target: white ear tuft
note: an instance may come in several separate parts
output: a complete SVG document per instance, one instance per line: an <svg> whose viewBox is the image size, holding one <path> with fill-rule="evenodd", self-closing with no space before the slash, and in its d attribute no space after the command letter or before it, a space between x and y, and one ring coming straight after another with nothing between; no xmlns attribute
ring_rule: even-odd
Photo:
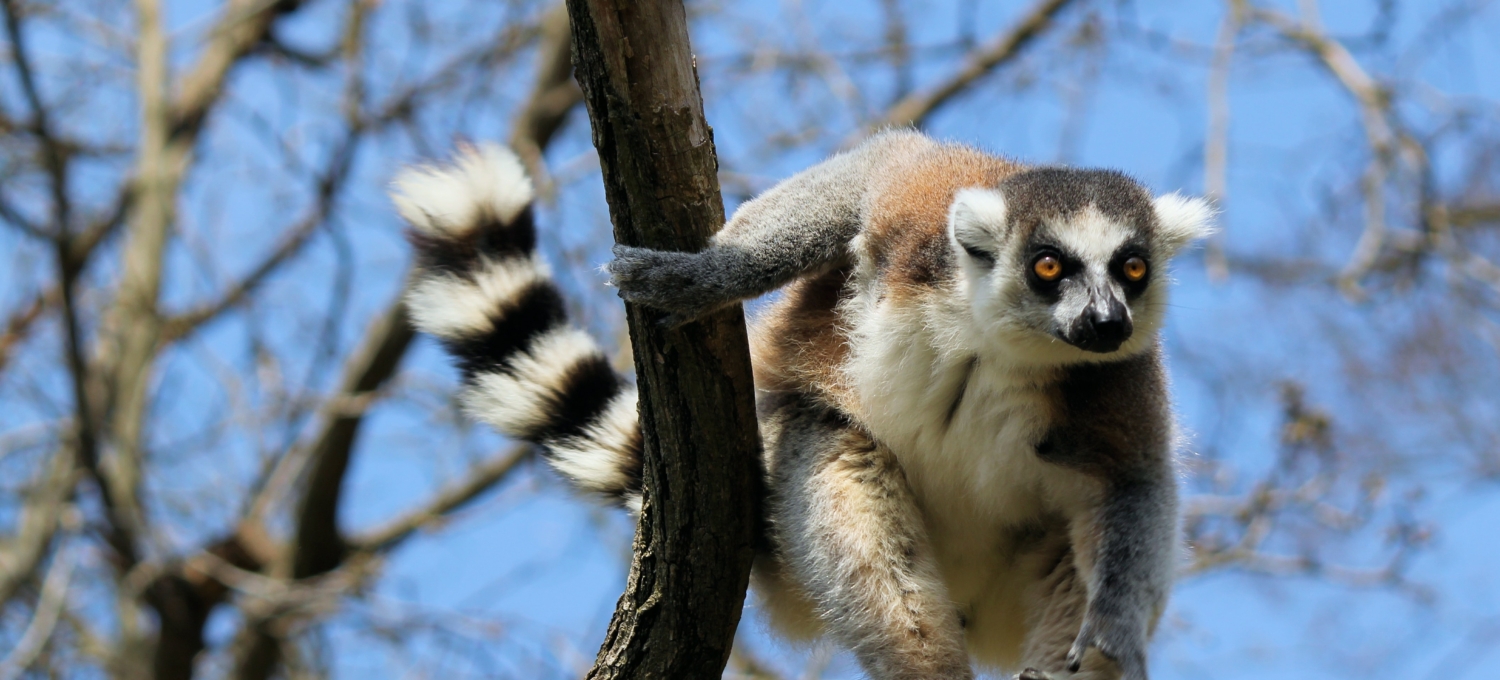
<svg viewBox="0 0 1500 680"><path fill-rule="evenodd" d="M1187 244L1210 235L1214 232L1213 220L1217 210L1204 198L1183 196L1177 192L1157 197L1153 203L1159 224L1157 236L1162 247L1168 254L1173 254Z"/></svg>
<svg viewBox="0 0 1500 680"><path fill-rule="evenodd" d="M441 236L460 237L479 227L486 216L509 224L523 211L533 198L532 184L519 158L510 150L495 143L484 143L477 146L462 145L450 163L442 165L421 165L405 169L393 180L391 196L399 213L419 231Z"/></svg>
<svg viewBox="0 0 1500 680"><path fill-rule="evenodd" d="M997 190L982 188L969 188L958 191L950 208L948 223L950 238L961 248L964 244L975 245L993 242L998 234L1003 232L1007 211L1005 200Z"/></svg>

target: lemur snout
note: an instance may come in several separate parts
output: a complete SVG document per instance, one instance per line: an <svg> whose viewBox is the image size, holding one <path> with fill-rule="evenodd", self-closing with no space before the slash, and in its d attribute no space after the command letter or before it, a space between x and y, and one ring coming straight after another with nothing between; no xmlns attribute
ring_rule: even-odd
<svg viewBox="0 0 1500 680"><path fill-rule="evenodd" d="M1117 299L1111 296L1108 301L1091 304L1079 318L1065 338L1070 344L1090 352L1107 353L1117 350L1132 335L1133 327L1127 308Z"/></svg>

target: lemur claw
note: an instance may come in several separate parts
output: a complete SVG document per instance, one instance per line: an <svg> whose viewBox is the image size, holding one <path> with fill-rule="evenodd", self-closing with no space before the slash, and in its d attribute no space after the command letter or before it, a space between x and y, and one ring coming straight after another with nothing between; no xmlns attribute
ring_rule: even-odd
<svg viewBox="0 0 1500 680"><path fill-rule="evenodd" d="M1121 680L1147 680L1147 669L1144 650L1136 647L1119 630L1098 622L1086 621L1074 643L1070 649L1066 658L1068 672L1078 673L1089 648L1097 649L1104 658L1113 663L1121 670Z"/></svg>

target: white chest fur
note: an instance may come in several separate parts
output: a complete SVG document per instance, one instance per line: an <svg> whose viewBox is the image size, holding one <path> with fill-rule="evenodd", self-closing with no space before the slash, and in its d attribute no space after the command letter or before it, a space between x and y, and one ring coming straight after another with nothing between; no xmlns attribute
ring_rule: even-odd
<svg viewBox="0 0 1500 680"><path fill-rule="evenodd" d="M1037 458L1033 448L1049 427L1050 414L1044 385L1051 372L1008 365L934 334L931 315L920 309L896 309L888 303L877 303L858 321L849 378L863 411L858 417L884 445L889 446L901 462L920 504L939 530L951 521L978 522L1000 526L1025 522L1045 510L1045 488L1055 469Z"/></svg>
<svg viewBox="0 0 1500 680"><path fill-rule="evenodd" d="M1045 569L1058 545L1019 545L1015 539L1020 529L1060 518L1068 512L1055 501L1077 493L1080 475L1040 460L1033 448L1050 426L1051 413L1045 391L1051 371L1023 367L975 352L933 317L932 310L899 309L885 301L871 300L851 329L857 336L847 375L860 403L859 419L900 461L921 510L948 593L968 621L970 651L989 663L1012 664L1025 632L1027 588Z"/></svg>

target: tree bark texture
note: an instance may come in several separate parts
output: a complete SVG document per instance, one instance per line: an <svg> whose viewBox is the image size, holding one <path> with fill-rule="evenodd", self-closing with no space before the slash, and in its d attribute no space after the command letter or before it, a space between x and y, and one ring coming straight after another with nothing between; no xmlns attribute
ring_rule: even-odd
<svg viewBox="0 0 1500 680"><path fill-rule="evenodd" d="M724 670L741 612L760 522L761 474L749 355L742 309L737 305L676 329L662 328L658 311L626 305L637 372L645 446L643 506L628 580L590 678L719 678ZM705 119L681 0L567 0L573 26L575 72L586 99L617 242L663 250L697 251L724 221L712 132Z"/></svg>

